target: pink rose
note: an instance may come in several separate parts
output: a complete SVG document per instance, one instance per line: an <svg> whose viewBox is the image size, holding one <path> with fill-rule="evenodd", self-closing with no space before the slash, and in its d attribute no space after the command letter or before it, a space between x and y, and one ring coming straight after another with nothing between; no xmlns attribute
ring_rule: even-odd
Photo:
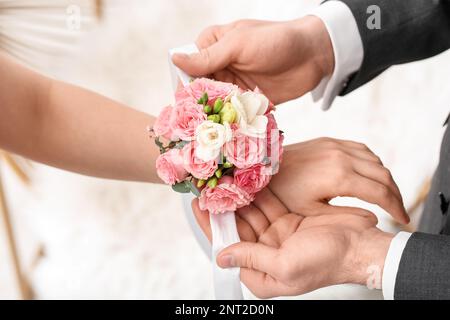
<svg viewBox="0 0 450 320"><path fill-rule="evenodd" d="M173 132L171 127L170 124L171 116L173 111L173 107L171 106L166 106L161 112L154 124L153 129L156 136L161 136L169 140L172 140L172 136Z"/></svg>
<svg viewBox="0 0 450 320"><path fill-rule="evenodd" d="M231 141L226 143L224 149L224 153L226 160L232 163L238 168L247 168L254 165L262 163L266 155L266 139L263 139L254 137L250 137L239 132L234 125L233 136Z"/></svg>
<svg viewBox="0 0 450 320"><path fill-rule="evenodd" d="M182 150L174 148L160 155L156 161L156 167L158 176L167 184L173 185L179 182L183 181L187 178L188 174L183 165Z"/></svg>
<svg viewBox="0 0 450 320"><path fill-rule="evenodd" d="M176 93L176 101L179 101L187 99L192 100L196 102L200 99L205 92L207 92L209 100L209 104L211 105L215 102L218 97L225 99L232 91L238 89L238 87L232 84L213 80L205 78L200 78L195 80L187 86L186 86L181 90Z"/></svg>
<svg viewBox="0 0 450 320"><path fill-rule="evenodd" d="M234 212L239 208L249 205L254 199L254 195L251 195L233 183L233 178L229 177L225 177L220 180L218 185L214 188L205 187L202 191L199 200L199 206L201 210L208 210L212 214L218 214L230 211Z"/></svg>
<svg viewBox="0 0 450 320"><path fill-rule="evenodd" d="M186 170L196 178L205 180L212 176L218 168L218 164L217 159L212 160L206 162L196 157L195 152L196 142L194 141L185 146L183 149L184 165Z"/></svg>
<svg viewBox="0 0 450 320"><path fill-rule="evenodd" d="M194 102L187 100L182 100L177 103L173 110L170 122L173 130L173 135L178 138L182 140L193 140L195 136L195 131L198 126L207 119L207 115L203 111L203 107Z"/></svg>
<svg viewBox="0 0 450 320"><path fill-rule="evenodd" d="M234 182L236 185L250 194L255 194L264 188L269 184L271 177L270 173L264 165L259 164L245 169L235 169L234 174Z"/></svg>
<svg viewBox="0 0 450 320"><path fill-rule="evenodd" d="M269 158L270 162L273 166L277 168L282 159L283 149L283 145L284 137L279 130L275 119L272 113L267 115L268 120L267 129L267 157ZM272 150L276 151L278 152L272 152Z"/></svg>

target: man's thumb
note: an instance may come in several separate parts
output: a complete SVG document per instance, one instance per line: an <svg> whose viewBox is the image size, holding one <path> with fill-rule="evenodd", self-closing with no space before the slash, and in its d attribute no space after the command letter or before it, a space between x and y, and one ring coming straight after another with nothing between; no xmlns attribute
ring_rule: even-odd
<svg viewBox="0 0 450 320"><path fill-rule="evenodd" d="M232 268L234 267L247 268L260 271L265 273L272 274L276 273L276 262L278 251L274 248L259 244L247 242L239 242L223 250L217 257L217 264L222 268Z"/></svg>
<svg viewBox="0 0 450 320"><path fill-rule="evenodd" d="M177 53L172 56L172 60L174 64L188 74L195 77L199 76L203 76L217 72L227 67L230 62L230 49L224 48L223 42L220 41L215 43L211 46L201 50L199 53L195 53L190 55Z"/></svg>

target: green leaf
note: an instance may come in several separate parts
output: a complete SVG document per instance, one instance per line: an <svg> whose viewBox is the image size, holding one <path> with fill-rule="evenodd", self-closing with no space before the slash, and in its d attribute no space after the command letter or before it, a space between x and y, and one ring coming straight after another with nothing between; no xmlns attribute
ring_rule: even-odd
<svg viewBox="0 0 450 320"><path fill-rule="evenodd" d="M185 181L188 182L189 187L191 192L197 197L200 197L200 192L198 188L196 187L192 181Z"/></svg>
<svg viewBox="0 0 450 320"><path fill-rule="evenodd" d="M172 184L172 189L177 192L180 193L190 193L191 191L190 185L190 181L182 181L184 182L177 183L173 185Z"/></svg>

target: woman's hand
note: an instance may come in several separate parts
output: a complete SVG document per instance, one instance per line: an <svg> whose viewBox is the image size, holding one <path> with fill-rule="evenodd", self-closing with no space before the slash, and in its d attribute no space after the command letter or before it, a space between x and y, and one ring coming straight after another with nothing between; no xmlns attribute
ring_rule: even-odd
<svg viewBox="0 0 450 320"><path fill-rule="evenodd" d="M255 295L261 298L303 294L322 287L345 283L365 284L370 275L368 271L379 270L377 282L381 283L381 273L392 236L376 229L377 220L374 215L363 210L353 210L352 214L342 212L334 215L326 215L304 216L290 212L269 189L264 189L257 196L253 204L238 210L236 216L238 229L242 242L231 246L222 251L217 258L218 265L224 268L241 267L241 280ZM193 209L200 226L209 238L211 234L208 213L200 211L197 200L193 200Z"/></svg>
<svg viewBox="0 0 450 320"><path fill-rule="evenodd" d="M354 197L378 205L392 215L394 219L401 223L409 223L409 218L404 208L401 194L388 169L384 167L379 158L363 144L359 143L328 138L321 138L286 147L279 173L273 176L269 188L283 204L287 207L290 212L294 212L304 216L361 212L359 208L333 206L329 204L330 199L340 196Z"/></svg>

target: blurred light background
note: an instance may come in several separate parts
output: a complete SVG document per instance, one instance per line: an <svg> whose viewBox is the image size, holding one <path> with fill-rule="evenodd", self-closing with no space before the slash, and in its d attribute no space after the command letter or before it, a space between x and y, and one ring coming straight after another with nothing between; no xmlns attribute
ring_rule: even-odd
<svg viewBox="0 0 450 320"><path fill-rule="evenodd" d="M24 273L37 299L213 299L210 263L197 244L186 221L179 196L165 186L100 180L76 175L34 163L28 171L31 183L26 187L5 162L0 162L4 185ZM154 0L52 1L0 0L0 48L7 48L32 67L53 77L85 87L154 115L173 100L167 60L167 49L192 42L204 27L243 18L285 20L300 17L319 4L319 0L245 0L186 0L158 1ZM277 118L285 133L287 144L323 136L363 141L380 156L398 183L408 207L413 205L425 183L431 176L437 163L443 123L450 109L450 51L432 59L390 69L370 84L344 98L339 98L329 112L322 112L319 104L314 104L309 95L278 107ZM381 293L357 286L346 285L321 289L297 299L381 299ZM19 297L3 228L0 235L0 298L14 299ZM399 230L381 209L349 199L336 199L337 204L360 204L379 214L381 229L393 231ZM72 30L67 23L74 11L72 4L81 9L80 30ZM28 44L35 50L25 50L6 44L5 35L17 42ZM6 5L23 4L26 8L5 10ZM94 6L95 2L103 4L99 12Z"/></svg>

